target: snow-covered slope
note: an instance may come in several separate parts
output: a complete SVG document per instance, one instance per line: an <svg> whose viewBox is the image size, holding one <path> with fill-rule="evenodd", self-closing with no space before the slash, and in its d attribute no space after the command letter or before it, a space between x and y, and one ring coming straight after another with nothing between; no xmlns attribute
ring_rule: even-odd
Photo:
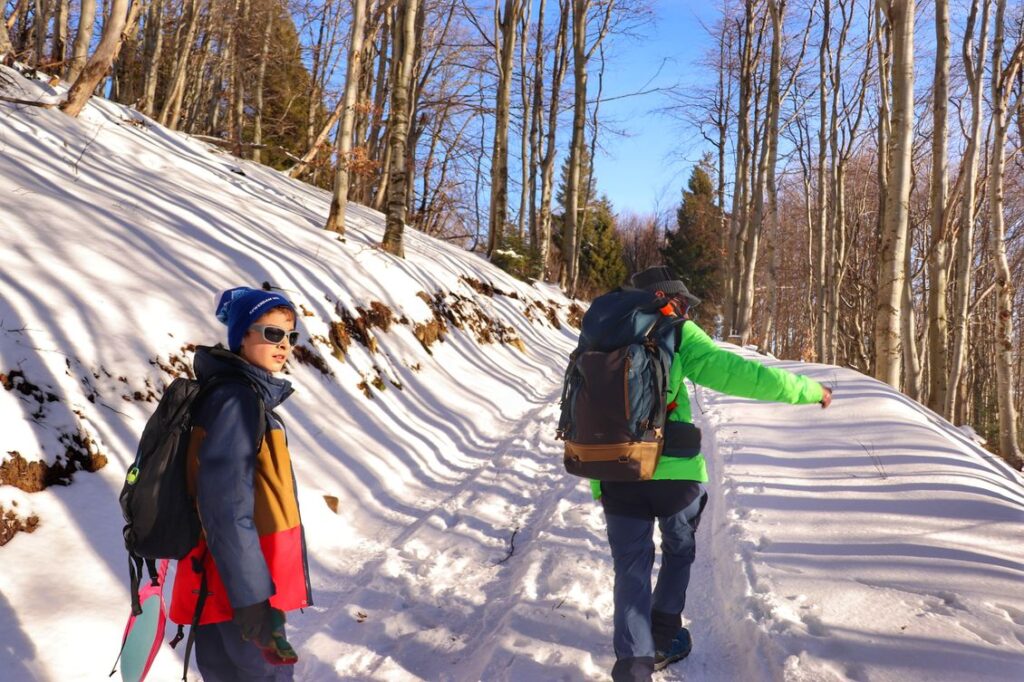
<svg viewBox="0 0 1024 682"><path fill-rule="evenodd" d="M290 620L302 680L605 680L611 665L611 574L601 511L584 484L563 474L553 430L562 363L575 341L568 302L557 290L520 283L456 247L410 231L404 262L376 249L383 229L380 214L354 206L346 242L320 230L328 205L324 193L160 127L127 108L95 99L77 121L51 110L0 103L0 384L0 469L25 482L67 479L59 464L70 456L96 472L75 471L72 485L29 494L0 485L0 504L18 524L36 526L0 548L0 677L6 681L104 679L117 651L129 603L117 494L143 425L165 383L188 367L193 344L212 344L225 334L212 312L216 294L232 285L270 283L303 307L304 360L287 368L298 390L282 411L289 429L310 553L316 605ZM697 644L691 657L660 675L664 679L741 680L1016 680L1024 660L1024 543L1022 479L935 415L869 378L827 366L778 363L837 387L832 409L760 404L694 389L713 479L687 611ZM181 653L164 650L150 679L180 678ZM16 98L54 97L49 87L5 71L17 81Z"/></svg>

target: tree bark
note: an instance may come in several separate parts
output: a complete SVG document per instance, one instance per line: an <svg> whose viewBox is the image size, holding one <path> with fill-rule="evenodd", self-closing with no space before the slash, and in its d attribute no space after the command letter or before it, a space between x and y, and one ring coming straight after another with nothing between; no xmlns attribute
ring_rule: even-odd
<svg viewBox="0 0 1024 682"><path fill-rule="evenodd" d="M1014 78L1024 55L1024 42L1018 42L1008 63L1003 65L1005 0L996 0L991 76L992 130L992 150L989 176L990 250L993 260L997 288L996 293L995 318L993 322L994 361L997 380L996 390L999 420L999 449L1002 457L1016 469L1021 470L1023 463L1018 437L1017 416L1013 393L1013 308L1014 288L1006 255L1004 204L1005 149L1007 133L1006 112Z"/></svg>
<svg viewBox="0 0 1024 682"><path fill-rule="evenodd" d="M913 94L914 72L913 39L915 0L910 0L887 3L883 0L878 1L888 4L887 13L893 36L891 154L891 178L887 190L879 269L875 321L875 377L899 389L902 345L901 332L901 306L905 275L904 261L909 218L909 200L911 185L911 164L913 133Z"/></svg>
<svg viewBox="0 0 1024 682"><path fill-rule="evenodd" d="M406 182L406 141L409 123L409 102L416 34L416 19L418 0L408 0L399 5L395 36L396 41L395 50L396 64L388 126L389 130L390 164L387 198L386 226L381 249L404 259L403 236L407 211Z"/></svg>
<svg viewBox="0 0 1024 682"><path fill-rule="evenodd" d="M184 39L176 47L176 59L170 86L167 91L159 118L160 123L172 129L176 129L178 124L184 90L188 61L198 22L200 0L191 0L189 7L189 17Z"/></svg>
<svg viewBox="0 0 1024 682"><path fill-rule="evenodd" d="M928 267L929 285L928 314L929 321L928 346L929 379L928 406L935 411L941 413L946 403L947 377L947 347L948 329L946 304L948 283L947 250L948 246L946 204L948 191L947 108L950 63L949 54L950 33L948 0L935 0L935 18L936 52L933 86L934 97L931 196L931 250Z"/></svg>
<svg viewBox="0 0 1024 682"><path fill-rule="evenodd" d="M331 205L325 229L341 234L345 234L349 181L349 164L352 150L356 100L362 75L362 61L365 30L366 0L353 0L353 12L346 78L343 100L343 117L337 139L337 164Z"/></svg>
<svg viewBox="0 0 1024 682"><path fill-rule="evenodd" d="M566 201L562 240L563 279L562 286L570 295L574 295L578 274L578 254L576 249L578 225L579 187L584 146L587 84L587 59L586 55L587 19L591 3L590 0L572 0L573 24L572 28L574 65L574 98L572 132L569 153L569 162L566 183Z"/></svg>
<svg viewBox="0 0 1024 682"><path fill-rule="evenodd" d="M739 274L743 272L743 236L748 218L748 197L747 192L750 151L749 113L751 98L752 80L753 0L746 0L743 29L740 41L740 65L737 122L737 140L735 166L735 178L727 255L733 265L731 274L726 274L726 309L725 330L727 339L738 331Z"/></svg>
<svg viewBox="0 0 1024 682"><path fill-rule="evenodd" d="M503 247L508 207L508 136L511 90L518 23L522 13L522 2L518 0L504 0L504 12L499 11L498 0L495 0L494 13L496 62L498 78L496 90L495 119L492 149L491 176L491 191L488 218L488 257L492 257L495 250Z"/></svg>
<svg viewBox="0 0 1024 682"><path fill-rule="evenodd" d="M7 21L3 10L0 8L0 63L9 55L13 54L13 47L9 37L9 31Z"/></svg>
<svg viewBox="0 0 1024 682"><path fill-rule="evenodd" d="M242 146L245 118L244 112L245 78L245 72L247 65L246 43L243 39L245 30L248 26L250 4L248 0L237 0L235 7L235 19L233 27L234 36L232 59L232 103L230 121L230 137L234 143L233 153L237 157L242 157Z"/></svg>
<svg viewBox="0 0 1024 682"><path fill-rule="evenodd" d="M95 52L69 90L67 98L60 106L61 111L73 117L77 117L88 101L97 85L110 68L120 49L122 42L122 32L126 24L129 0L112 0L111 10L100 41Z"/></svg>
<svg viewBox="0 0 1024 682"><path fill-rule="evenodd" d="M568 66L570 0L559 0L560 13L552 64L551 94L547 112L545 151L540 163L541 183L539 253L538 258L543 269L543 279L551 280L552 273L548 271L552 233L552 205L556 138L561 89Z"/></svg>
<svg viewBox="0 0 1024 682"><path fill-rule="evenodd" d="M541 159L541 138L544 133L543 129L545 52L544 33L544 20L546 0L540 0L536 26L532 91L530 106L529 149L529 164L527 180L528 193L527 206L529 213L528 220L531 250L537 259L531 276L543 280L546 275L546 248L542 254L541 241L540 213L538 209L538 176Z"/></svg>
<svg viewBox="0 0 1024 682"><path fill-rule="evenodd" d="M815 245L814 274L817 323L815 327L815 354L818 362L827 362L827 304L829 285L826 275L826 266L828 250L828 203L830 184L827 162L829 124L827 100L828 94L828 64L831 59L829 42L831 38L831 0L823 0L822 19L822 36L819 48L819 111L817 177L817 198L815 218Z"/></svg>
<svg viewBox="0 0 1024 682"><path fill-rule="evenodd" d="M45 57L44 53L46 37L50 18L50 11L51 5L50 0L35 0L34 6L35 10L34 22L34 41L32 61L32 67L39 67L43 66Z"/></svg>
<svg viewBox="0 0 1024 682"><path fill-rule="evenodd" d="M146 21L146 38L144 50L147 65L145 75L141 108L143 114L150 117L154 115L155 98L159 77L159 68L162 55L163 37L162 23L163 13L163 0L153 0L149 8Z"/></svg>
<svg viewBox="0 0 1024 682"><path fill-rule="evenodd" d="M976 20L979 0L973 0L964 39L962 53L971 99L972 113L970 131L962 164L966 170L961 203L960 226L956 252L956 269L957 275L954 292L954 309L953 350L950 358L949 377L943 414L946 418L952 420L956 418L958 397L964 393L960 390L963 380L968 334L970 288L973 269L974 226L976 213L977 191L981 138L983 73L987 44L989 22L990 0L982 0L982 19L977 52L973 51L974 27Z"/></svg>
<svg viewBox="0 0 1024 682"><path fill-rule="evenodd" d="M67 54L67 44L69 17L70 11L69 0L54 0L55 9L54 26L51 58L51 62L54 66L63 70L65 61Z"/></svg>
<svg viewBox="0 0 1024 682"><path fill-rule="evenodd" d="M255 162L262 163L262 155L260 147L263 141L263 114L266 73L273 26L279 8L275 0L271 0L265 9L266 13L261 40L261 46L257 72L254 97L253 136L253 152L252 157Z"/></svg>

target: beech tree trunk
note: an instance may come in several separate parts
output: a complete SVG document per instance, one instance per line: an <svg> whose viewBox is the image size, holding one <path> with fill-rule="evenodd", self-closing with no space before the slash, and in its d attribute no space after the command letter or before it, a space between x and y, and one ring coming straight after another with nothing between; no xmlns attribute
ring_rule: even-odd
<svg viewBox="0 0 1024 682"><path fill-rule="evenodd" d="M126 24L129 0L111 0L112 4L108 20L105 24L102 36L96 50L70 88L67 98L60 106L61 111L73 117L77 117L85 106L96 87L110 68L120 49L122 41L122 32Z"/></svg>
<svg viewBox="0 0 1024 682"><path fill-rule="evenodd" d="M0 10L0 62L4 61L4 58L13 53L13 47L9 37L8 24L3 10Z"/></svg>
<svg viewBox="0 0 1024 682"><path fill-rule="evenodd" d="M144 49L144 53L147 65L145 75L141 108L144 115L152 117L154 113L155 98L159 77L159 67L162 54L163 38L162 24L163 6L163 0L153 0L149 8L146 21L146 37Z"/></svg>
<svg viewBox="0 0 1024 682"><path fill-rule="evenodd" d="M537 260L531 276L544 280L546 272L547 251L542 252L540 241L541 240L540 213L538 209L538 176L541 159L541 139L543 131L545 51L544 46L544 19L546 0L540 0L535 37L534 64L531 101L529 106L530 114L529 141L529 164L527 180L528 193L527 206L531 250Z"/></svg>
<svg viewBox="0 0 1024 682"><path fill-rule="evenodd" d="M395 23L395 56L396 66L388 124L390 157L387 199L386 226L381 249L404 259L403 236L407 211L406 182L406 140L408 131L409 99L411 91L411 75L413 68L413 56L415 52L416 22L418 0L409 0L399 4L398 19Z"/></svg>
<svg viewBox="0 0 1024 682"><path fill-rule="evenodd" d="M88 50L92 40L94 31L96 7L96 0L81 0L81 5L79 23L72 51L72 56L64 77L67 82L75 83L87 63Z"/></svg>
<svg viewBox="0 0 1024 682"><path fill-rule="evenodd" d="M578 276L577 231L582 228L578 223L579 195L582 161L584 153L587 85L587 57L586 50L588 13L591 5L590 0L572 0L573 24L572 28L574 65L574 97L572 131L569 153L569 162L566 177L565 204L565 214L563 222L562 249L563 268L562 275L562 286L570 295L574 295Z"/></svg>
<svg viewBox="0 0 1024 682"><path fill-rule="evenodd" d="M909 219L913 130L913 100L914 66L913 41L915 0L895 1L879 0L883 5L891 27L893 39L891 151L891 175L887 188L878 280L875 321L875 377L898 389L900 384L902 342L901 333L901 308L905 275L904 262Z"/></svg>
<svg viewBox="0 0 1024 682"><path fill-rule="evenodd" d="M962 163L966 169L961 203L960 226L956 252L956 278L954 298L954 328L953 349L950 358L949 375L944 412L946 418L952 420L956 418L958 397L961 393L967 348L970 292L973 267L974 226L976 217L977 187L981 140L983 73L987 44L990 8L990 0L980 0L982 5L982 17L977 53L974 49L974 28L977 16L979 0L973 0L969 16L963 44L962 53L971 99L972 112L970 130Z"/></svg>
<svg viewBox="0 0 1024 682"><path fill-rule="evenodd" d="M172 129L176 129L178 124L185 84L188 61L194 39L199 16L199 0L191 0L188 11L189 17L184 39L176 47L176 59L172 77L161 110L159 119L160 123ZM215 121L211 120L211 128L215 128Z"/></svg>
<svg viewBox="0 0 1024 682"><path fill-rule="evenodd" d="M362 74L363 45L365 30L366 0L353 0L353 12L345 87L343 99L343 116L337 139L337 165L334 182L334 188L330 210L325 229L344 234L346 227L345 221L348 201L349 175L349 164L352 151L356 101Z"/></svg>
<svg viewBox="0 0 1024 682"><path fill-rule="evenodd" d="M1007 133L1007 108L1014 78L1024 56L1024 42L1018 42L1008 63L1003 65L1005 0L996 0L991 76L992 132L992 148L989 177L990 250L994 263L996 285L995 318L993 322L995 363L997 382L996 392L999 418L999 447L1001 455L1016 469L1021 470L1023 463L1018 437L1017 414L1014 400L1013 359L1013 309L1014 287L1006 255L1004 204L1005 149Z"/></svg>
<svg viewBox="0 0 1024 682"><path fill-rule="evenodd" d="M63 71L67 54L67 46L68 28L70 9L69 4L69 0L54 0L55 11L53 36L51 58L51 63L56 67Z"/></svg>
<svg viewBox="0 0 1024 682"><path fill-rule="evenodd" d="M929 379L928 406L935 411L941 413L946 403L947 377L947 347L948 329L946 304L948 283L947 250L948 246L946 204L948 191L947 108L950 63L949 54L950 30L947 0L935 0L936 57L933 84L933 132L931 192L931 251L928 266L929 287L928 310L928 375Z"/></svg>
<svg viewBox="0 0 1024 682"><path fill-rule="evenodd" d="M266 15L264 22L259 60L258 64L254 97L253 134L253 148L252 157L255 162L262 164L263 122L264 95L267 65L273 26L278 10L276 0L271 0L265 9Z"/></svg>
<svg viewBox="0 0 1024 682"><path fill-rule="evenodd" d="M498 0L495 0L494 13L496 64L498 77L496 90L495 115L491 167L491 189L488 219L488 239L487 256L492 257L495 250L503 247L508 208L508 133L510 114L511 94L517 27L523 11L521 0L504 0L504 11L499 11Z"/></svg>
<svg viewBox="0 0 1024 682"><path fill-rule="evenodd" d="M561 87L568 67L570 0L559 0L560 13L553 56L550 99L548 103L545 151L540 163L541 183L539 252L538 258L543 269L544 280L550 280L553 274L548 271L552 233L552 207L554 168L557 125Z"/></svg>

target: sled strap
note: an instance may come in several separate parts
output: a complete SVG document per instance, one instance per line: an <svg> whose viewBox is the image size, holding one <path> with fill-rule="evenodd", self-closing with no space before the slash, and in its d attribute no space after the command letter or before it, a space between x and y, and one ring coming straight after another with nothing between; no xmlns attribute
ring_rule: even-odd
<svg viewBox="0 0 1024 682"><path fill-rule="evenodd" d="M131 603L132 615L137 616L141 615L142 609L139 597L139 591L142 574L143 559L130 553L129 554L129 563L130 585Z"/></svg>
<svg viewBox="0 0 1024 682"><path fill-rule="evenodd" d="M195 610L186 643L186 647L184 655L184 665L182 681L187 682L187 675L190 659L191 652L195 642L196 635L196 631L199 625L203 608L208 595L207 576L205 568L206 551L200 557L193 559L193 569L201 574L200 587ZM179 634L182 632L179 627Z"/></svg>

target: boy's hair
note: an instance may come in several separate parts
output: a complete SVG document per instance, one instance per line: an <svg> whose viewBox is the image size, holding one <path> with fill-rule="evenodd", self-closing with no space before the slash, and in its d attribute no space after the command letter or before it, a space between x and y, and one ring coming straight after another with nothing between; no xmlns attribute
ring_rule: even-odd
<svg viewBox="0 0 1024 682"><path fill-rule="evenodd" d="M264 316L274 312L279 311L290 315L293 323L297 323L298 317L294 308L288 306L280 305L269 310L261 316L261 318Z"/></svg>

